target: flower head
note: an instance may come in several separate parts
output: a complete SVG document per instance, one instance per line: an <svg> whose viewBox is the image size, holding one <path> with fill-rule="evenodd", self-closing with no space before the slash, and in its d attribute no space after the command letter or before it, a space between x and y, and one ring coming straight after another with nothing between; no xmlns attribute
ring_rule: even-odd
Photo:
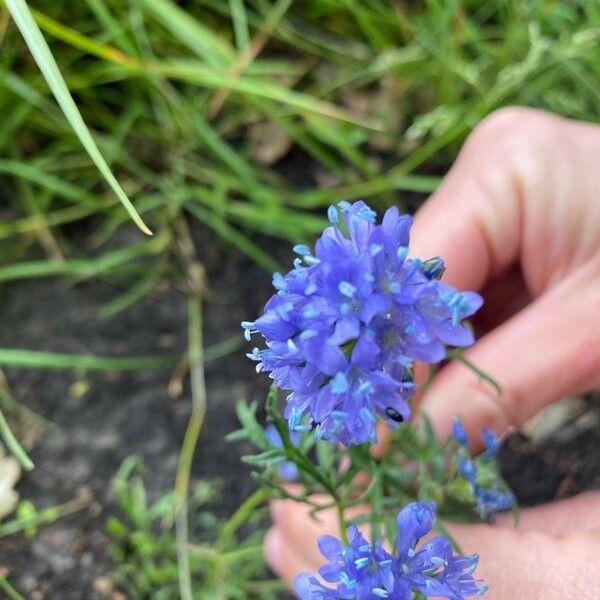
<svg viewBox="0 0 600 600"><path fill-rule="evenodd" d="M452 436L459 445L464 447L468 447L468 437L462 422L460 418L455 418L453 423Z"/></svg>
<svg viewBox="0 0 600 600"><path fill-rule="evenodd" d="M490 429L484 428L482 431L482 437L485 446L485 450L482 456L484 460L489 461L493 460L497 457L500 447L500 441L496 435Z"/></svg>
<svg viewBox="0 0 600 600"><path fill-rule="evenodd" d="M255 333L261 333L267 348L254 350L249 356L258 362L257 370L269 372L279 388L290 390L285 414L292 430L315 428L318 437L347 445L376 441L375 425L377 415L393 427L410 417L408 401L414 390L411 371L414 359L432 363L441 361L446 355L446 345L467 346L473 342L473 334L462 322L481 306L482 298L474 292L460 292L438 280L443 271L443 262L438 258L427 261L407 258L411 219L394 207L387 210L380 225L376 223L376 214L363 202L343 202L327 211L331 224L317 241L313 254L307 246L296 246L297 257L293 269L285 275L275 273L273 282L276 292L266 304L264 312L256 321L242 323L248 339Z"/></svg>
<svg viewBox="0 0 600 600"><path fill-rule="evenodd" d="M354 526L348 529L349 544L345 545L333 536L322 536L319 541L319 550L329 562L318 571L325 583L307 573L299 574L294 583L295 590L302 600L377 600L384 598L399 600L409 600L414 592L420 592L428 596L445 597L454 600L461 600L468 596L482 596L488 588L472 576L478 561L477 555L466 556L454 555L450 541L442 536L435 537L426 543L418 545L420 538L432 531L435 520L435 503L413 502L405 507L397 516L398 533L393 554L387 552L379 541L371 545Z"/></svg>
<svg viewBox="0 0 600 600"><path fill-rule="evenodd" d="M481 435L486 448L479 458L472 460L467 453L469 439L460 419L456 418L453 425L453 438L461 447L457 460L457 473L468 482L471 492L476 502L476 513L483 519L493 521L497 513L509 510L515 505L516 500L513 494L500 484L493 464L497 457L501 444L497 436L489 429L483 429ZM490 478L490 472L494 474L494 478ZM484 476L480 475L484 471Z"/></svg>
<svg viewBox="0 0 600 600"><path fill-rule="evenodd" d="M479 517L485 520L494 521L496 517L497 513L510 510L514 507L516 500L514 496L510 491L506 491L496 484L493 484L486 489L478 485L475 489L475 495L477 502L477 513Z"/></svg>

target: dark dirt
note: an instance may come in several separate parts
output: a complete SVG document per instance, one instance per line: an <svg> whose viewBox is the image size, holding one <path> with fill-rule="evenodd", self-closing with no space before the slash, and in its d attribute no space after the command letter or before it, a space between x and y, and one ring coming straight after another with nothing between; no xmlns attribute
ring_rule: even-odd
<svg viewBox="0 0 600 600"><path fill-rule="evenodd" d="M588 397L577 406L557 431L549 438L533 442L521 433L515 433L506 440L500 458L504 475L515 491L520 504L524 506L531 506L554 500L560 500L586 490L600 489L600 399L596 397Z"/></svg>
<svg viewBox="0 0 600 600"><path fill-rule="evenodd" d="M171 399L166 390L173 370L86 374L58 371L5 370L14 397L56 425L41 436L31 454L37 469L23 476L17 488L22 498L30 499L39 509L71 500L83 492L91 492L94 500L90 507L44 528L33 541L19 535L0 540L0 566L9 569L11 582L29 598L52 599L106 598L94 591L94 579L110 574L111 566L106 554L105 522L114 505L109 483L123 460L132 453L142 456L147 470L149 495L157 496L172 488L179 448L190 411L190 396L187 387L179 399ZM16 283L3 288L0 295L0 314L6 326L0 330L0 346L61 352L84 353L115 357L183 353L186 342L186 295L165 282L154 293L112 319L103 320L97 317L97 308L121 292L98 281L70 286L66 281L42 280ZM233 407L238 398L258 399L265 396L267 380L254 376L254 368L241 351L206 364L206 377L209 411L194 465L194 477L223 478L224 494L220 509L229 514L253 487L246 468L239 463L241 448L223 442L224 435L238 427ZM215 298L205 308L205 342L207 346L241 333L240 321L257 313L269 290L271 276L237 253L222 250L215 239L202 239L203 257ZM90 390L80 398L73 394L72 385L84 376Z"/></svg>
<svg viewBox="0 0 600 600"><path fill-rule="evenodd" d="M19 534L0 540L0 567L8 569L10 581L29 598L40 600L96 599L107 598L93 588L98 577L110 576L111 565L106 553L105 523L114 506L109 484L122 460L133 453L142 456L151 476L147 482L151 494L158 495L172 488L178 452L190 409L189 389L175 400L166 393L171 370L128 373L82 374L59 371L9 370L5 371L15 398L56 424L40 438L31 454L38 468L23 476L18 486L19 493L40 508L68 501L87 489L94 499L88 508L43 528L33 540ZM13 283L0 289L0 315L5 326L0 331L0 346L112 356L182 353L185 347L186 309L185 294L166 282L145 299L112 319L102 320L97 315L98 308L118 293L111 284L98 282L70 285L67 281L43 280ZM233 404L240 398L262 399L268 379L255 376L253 366L240 351L205 365L209 406L205 430L194 464L194 477L220 477L224 479L223 511L230 512L253 487L246 468L238 460L244 448L223 443L224 435L237 427ZM600 427L577 428L574 435L547 442L537 447L516 433L507 442L501 456L505 472L523 504L533 504L600 486ZM202 233L200 258L206 266L214 295L205 312L205 344L210 345L241 332L239 322L256 314L270 291L270 275L233 251L223 249L216 240ZM84 377L90 388L81 398L73 393L72 384ZM585 412L598 417L599 406L589 401ZM287 249L268 243L287 263Z"/></svg>

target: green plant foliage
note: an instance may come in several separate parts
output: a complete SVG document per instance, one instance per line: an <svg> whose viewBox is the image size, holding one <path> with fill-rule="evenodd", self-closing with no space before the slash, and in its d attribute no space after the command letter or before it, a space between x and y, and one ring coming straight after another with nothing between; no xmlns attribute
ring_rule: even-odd
<svg viewBox="0 0 600 600"><path fill-rule="evenodd" d="M194 540L190 544L190 565L194 598L205 600L229 599L234 600L275 599L284 588L282 583L268 578L263 558L261 545L266 512L249 505L230 519L221 522L214 514L219 498L219 483L215 481L199 481L193 489L190 500L190 519ZM115 583L127 592L129 598L139 599L174 600L180 597L179 590L175 535L173 521L177 499L174 492L163 496L152 502L148 499L141 473L141 466L138 458L130 457L122 465L113 481L113 490L122 515L108 519L107 528L112 540L109 551L116 564ZM238 536L236 530L243 523L245 527L244 536ZM261 496L258 500L259 505L265 498Z"/></svg>
<svg viewBox="0 0 600 600"><path fill-rule="evenodd" d="M464 136L489 112L507 103L535 106L580 119L597 120L600 95L597 45L600 34L600 13L594 0L559 3L549 0L467 2L427 0L407 4L310 0L301 4L260 0L138 0L126 3L113 0L77 2L39 0L32 11L81 114L112 171L145 220L159 233L181 212L271 270L273 262L252 239L256 232L301 242L320 230L322 223L310 209L344 198L369 197L377 204L406 201L405 190L433 191L440 179L427 175L447 166ZM0 9L5 25L0 33L0 167L6 175L3 194L12 208L13 222L0 224L0 238L12 242L0 247L0 262L13 262L17 240L33 236L47 251L49 235L67 257L78 253L62 233L66 224L97 216L96 247L107 243L129 216L114 198L52 98L16 27L8 20L6 7ZM156 271L164 272L169 249L148 245L135 262L148 258ZM153 281L138 282L135 272L129 275L136 293L143 295L153 287ZM293 168L279 169L280 161L291 153ZM95 262L94 256L76 258Z"/></svg>
<svg viewBox="0 0 600 600"><path fill-rule="evenodd" d="M598 122L600 114L600 63L597 56L600 16L597 0L447 0L399 2L312 0L83 0L0 0L0 286L31 278L64 277L74 281L103 279L120 290L98 316L111 317L152 291L160 280L189 281L190 266L173 249L182 246L181 223L209 230L225 245L235 248L269 271L279 269L276 259L262 248L258 235L303 243L322 230L323 221L313 210L342 199L367 198L378 207L396 203L411 211L436 187L466 135L491 111L511 103L537 107L574 118ZM255 468L260 482L286 496L277 476L279 462L295 458L306 490L327 493L350 506L367 500L380 511L373 528L391 527L392 512L419 488L426 497L438 499L443 517L455 516L474 504L469 491L442 462L447 449L406 427L395 433L388 457L375 460L364 447L353 448L352 469L340 469L340 452L305 435L299 450L292 445L284 425L275 419L285 447L270 447L251 407L239 405L242 429L230 438L251 440L259 453L244 460ZM260 547L263 494L253 496L226 522L214 518L210 503L216 499L215 485L204 482L192 489L189 501L189 571L194 598L275 598L282 585L266 578ZM115 478L115 492L122 514L108 522L119 583L132 598L166 599L181 597L174 522L177 504L174 493L149 501L136 462L130 459ZM62 354L1 348L0 365L21 368L100 370L151 368L173 365L178 357L114 357ZM25 500L14 519L0 526L0 537L22 532L28 535L85 504L77 501L38 511ZM26 468L32 465L3 419L0 434ZM228 340L204 351L204 361L230 353L240 341ZM154 230L150 240L129 230L132 213ZM355 475L365 469L377 474L366 488L357 487ZM90 232L84 242L71 239L69 226ZM397 468L400 459L418 462L423 471ZM0 588L11 597L20 597L1 576ZM493 467L483 467L481 476L498 479ZM278 398L271 393L269 403L272 419Z"/></svg>
<svg viewBox="0 0 600 600"><path fill-rule="evenodd" d="M112 173L84 122L78 109L69 92L68 88L47 44L37 25L25 0L5 0L11 15L21 32L50 89L54 95L67 120L97 168L118 197L138 227L147 234L151 233L141 219L125 193Z"/></svg>
<svg viewBox="0 0 600 600"><path fill-rule="evenodd" d="M229 441L249 441L258 449L256 454L244 456L242 460L254 469L257 480L279 497L292 499L312 506L314 513L333 507L351 508L367 505L371 507L370 514L353 520L358 524L367 522L374 538L381 538L381 531L387 531L386 539L394 539L397 514L402 507L415 500L436 501L440 516L451 521L479 523L483 517L477 515L477 501L469 484L459 472L459 461L469 455L451 436L444 444L437 441L432 428L426 417L422 426L407 423L390 433L387 452L380 456L374 456L370 444L353 445L345 449L317 439L312 431L302 433L299 445L292 444L287 424L281 417L281 402L276 388L272 387L266 402L268 418L275 426L283 442L282 447L275 446L268 441L256 417L257 404L237 403L237 414L242 427L228 436ZM493 484L503 491L509 491L508 486L499 473L497 461L478 457L473 460L480 473L480 483L485 486ZM280 478L278 467L284 461L294 462L298 469L298 484L291 491ZM315 503L312 496L332 498L329 502ZM369 483L365 483L365 473L370 475ZM444 528L440 519L437 526Z"/></svg>

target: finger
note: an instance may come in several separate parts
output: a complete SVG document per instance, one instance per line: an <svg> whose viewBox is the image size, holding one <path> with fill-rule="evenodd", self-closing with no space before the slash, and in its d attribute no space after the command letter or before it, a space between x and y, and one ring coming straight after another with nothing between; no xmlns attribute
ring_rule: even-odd
<svg viewBox="0 0 600 600"><path fill-rule="evenodd" d="M571 597L585 600L594 597L589 590L597 590L600 572L593 558L600 549L600 532L592 535L593 528L598 525L600 493L591 493L551 505L524 510L518 530L500 526L467 526L447 525L464 553L478 553L482 559L477 572L491 587L490 598L500 600L511 598L548 599ZM311 520L305 507L283 501L276 510L277 525L269 531L265 543L265 554L270 567L290 585L300 572L316 572L325 560L317 552L316 537L328 533L336 536L337 530L333 513L327 512L321 527ZM590 530L575 536L573 524L580 520L579 528Z"/></svg>
<svg viewBox="0 0 600 600"><path fill-rule="evenodd" d="M547 266L548 258L531 251L531 240L537 238L543 222L550 222L544 216L553 205L564 200L565 188L570 195L595 198L597 183L594 176L593 151L597 154L600 138L592 127L535 110L520 108L507 108L493 113L476 128L466 141L456 161L439 188L417 213L411 235L411 253L422 258L441 256L448 267L443 280L461 289L481 289L486 282L502 274L520 257L524 266L543 263ZM535 283L548 274L534 268L527 275L528 282ZM550 231L547 236L551 239L556 236Z"/></svg>
<svg viewBox="0 0 600 600"><path fill-rule="evenodd" d="M296 576L304 572L314 573L322 563L318 561L318 557L315 552L313 560L308 560L302 557L297 551L297 540L291 540L283 535L279 527L272 527L266 534L264 542L264 548L265 558L269 567L283 580L291 587Z"/></svg>
<svg viewBox="0 0 600 600"><path fill-rule="evenodd" d="M511 144L510 136L499 136L495 131L507 128L501 124L512 119L504 113L487 119L469 136L454 164L438 189L417 212L411 234L411 252L422 258L441 256L446 264L445 281L461 289L481 289L485 282L508 267L518 257L519 243L518 223L520 210L515 182L518 163L512 160L513 153L501 152L498 142L499 137L506 138L506 143Z"/></svg>
<svg viewBox="0 0 600 600"><path fill-rule="evenodd" d="M478 338L506 321L528 305L533 300L527 288L519 268L515 266L508 271L505 275L492 281L484 287L481 293L485 300L483 307L470 319Z"/></svg>
<svg viewBox="0 0 600 600"><path fill-rule="evenodd" d="M336 509L326 508L313 513L313 506L299 503L293 500L276 500L271 502L270 509L272 521L276 526L280 527L283 534L292 538L310 538L315 541L319 535L329 535L340 536L339 520ZM311 501L316 505L321 504L325 505L332 500L324 496L312 496ZM347 511L346 518L360 514L367 509Z"/></svg>
<svg viewBox="0 0 600 600"><path fill-rule="evenodd" d="M483 525L453 525L448 527L464 553L479 553L480 562L476 572L477 576L483 578L490 587L487 597L491 600L509 600L520 598L531 600L563 600L568 597L580 600L595 600L600 592L600 563L596 558L600 550L600 535L588 533L572 534L558 537L534 530L511 530L506 528Z"/></svg>
<svg viewBox="0 0 600 600"><path fill-rule="evenodd" d="M271 502L270 508L272 521L286 539L294 541L296 553L308 561L314 561L315 557L319 560L318 564L322 564L317 548L317 538L322 535L332 535L340 538L339 520L337 511L332 508L325 508L312 515L313 507L305 504L301 504L293 500L278 500ZM369 507L359 505L346 510L345 515L346 522L368 513ZM326 504L332 500L324 496L312 496L311 501L315 504Z"/></svg>
<svg viewBox="0 0 600 600"><path fill-rule="evenodd" d="M560 536L576 532L600 532L600 492L596 491L579 494L571 498L546 504L540 506L521 509L519 514L518 525L518 530L539 530L548 534ZM497 526L512 527L514 523L513 514L505 513L498 516Z"/></svg>
<svg viewBox="0 0 600 600"><path fill-rule="evenodd" d="M464 526L448 525L464 552L482 554L482 567L477 573L493 586L490 597L499 600L506 598L556 598L570 590L575 579L581 587L581 595L563 596L587 599L585 582L594 581L597 575L589 574L590 565L586 560L587 552L597 552L600 548L600 531L596 536L590 535L600 516L600 493L590 493L551 505L523 510L518 531L505 526ZM273 514L276 524L265 540L265 552L269 565L290 585L298 574L305 571L315 572L324 562L317 549L317 537L324 534L339 535L334 511L324 511L321 525L310 518L308 508L290 501L280 501L274 507ZM571 563L571 571L555 568L551 577L545 577L547 563L544 551L553 557L560 556ZM514 573L514 562L523 569L518 573L520 589L506 583L507 573ZM580 530L590 530L576 539L573 534L576 524ZM524 558L530 561L524 567ZM507 557L512 560L507 567ZM544 531L535 531L540 526ZM529 560L533 552L533 561Z"/></svg>
<svg viewBox="0 0 600 600"><path fill-rule="evenodd" d="M311 507L292 500L279 500L271 502L270 506L271 516L274 525L265 541L265 556L270 567L291 586L295 577L302 572L315 572L325 562L318 551L317 540L322 535L333 535L340 538L340 531L336 512L331 509L325 509L319 512L316 517L311 516ZM315 496L310 499L316 504L325 504L328 499L324 496Z"/></svg>
<svg viewBox="0 0 600 600"><path fill-rule="evenodd" d="M500 433L510 425L520 425L546 405L567 395L591 390L600 384L600 320L589 318L600 308L600 286L596 285L597 275L591 268L581 270L554 287L508 321L485 336L464 355L481 370L491 375L502 387L501 394L458 362L451 363L442 369L426 392L421 405L422 410L430 417L441 439L449 435L455 415L461 417L473 442L479 441L479 431L485 424Z"/></svg>

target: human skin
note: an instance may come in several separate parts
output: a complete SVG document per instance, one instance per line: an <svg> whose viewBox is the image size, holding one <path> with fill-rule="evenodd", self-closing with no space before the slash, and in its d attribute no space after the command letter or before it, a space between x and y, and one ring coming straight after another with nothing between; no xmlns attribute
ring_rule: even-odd
<svg viewBox="0 0 600 600"><path fill-rule="evenodd" d="M487 302L476 323L485 333L465 356L503 385L501 396L456 361L442 368L418 404L429 415L440 438L447 438L455 415L460 415L471 439L479 439L478 431L486 425L500 435L510 426L519 426L545 406L564 397L600 388L600 126L572 121L531 109L505 108L490 115L471 134L441 186L416 214L411 241L412 254L425 258L442 255L447 267L443 280L459 288L480 290ZM591 600L600 596L600 492L590 492L567 500L522 510L517 529L510 518L500 518L495 525L451 525L451 530L464 552L477 552L481 558L477 573L490 585L489 600L563 600L567 598ZM271 568L290 584L301 571L315 572L324 561L317 551L316 538L325 533L339 535L335 514L320 512L319 523L309 517L307 507L289 500L272 502L273 525L265 539L265 553Z"/></svg>

